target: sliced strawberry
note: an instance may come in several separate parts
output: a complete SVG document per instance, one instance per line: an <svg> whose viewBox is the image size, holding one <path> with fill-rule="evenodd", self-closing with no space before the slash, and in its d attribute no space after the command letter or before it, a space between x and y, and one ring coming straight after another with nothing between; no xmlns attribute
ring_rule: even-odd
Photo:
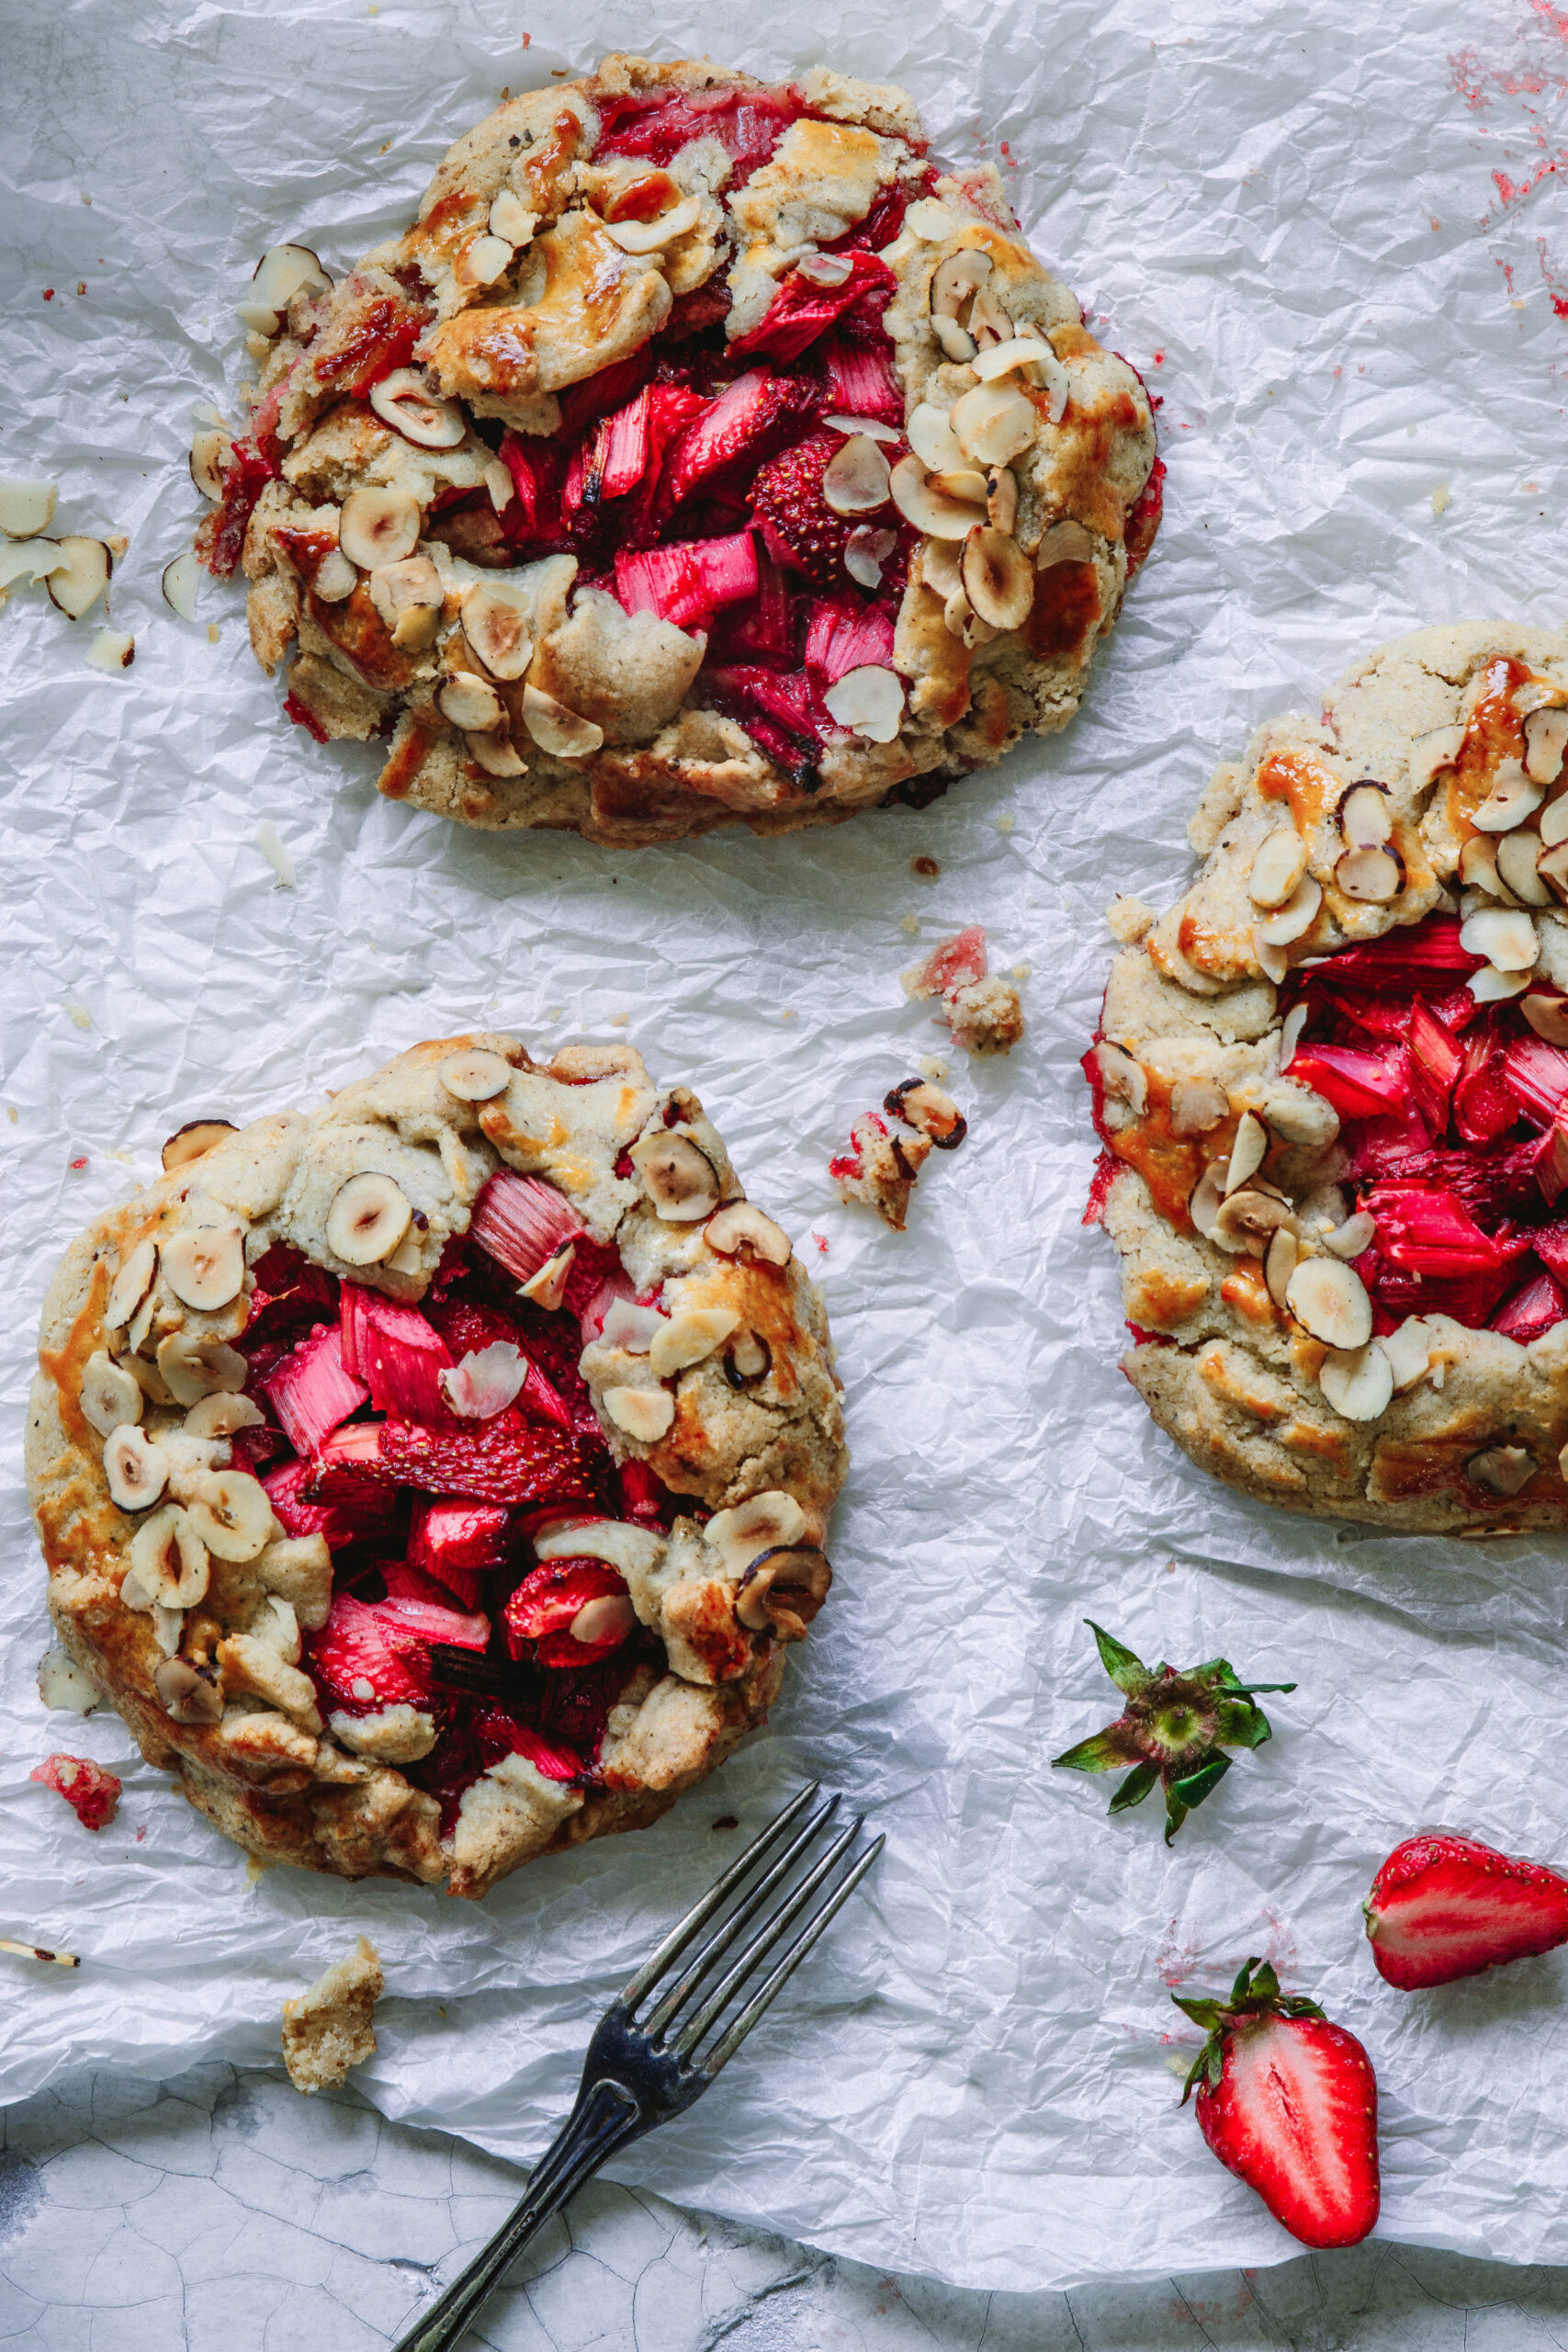
<svg viewBox="0 0 1568 2352"><path fill-rule="evenodd" d="M1440 1136L1447 1129L1454 1087L1464 1064L1464 1048L1442 1021L1425 1002L1417 999L1410 1008L1407 1030L1409 1085L1417 1107L1431 1132Z"/></svg>
<svg viewBox="0 0 1568 2352"><path fill-rule="evenodd" d="M766 313L757 325L729 344L729 355L736 358L766 355L786 362L794 359L847 314L864 311L867 322L876 325L897 287L892 269L872 254L857 251L848 255L852 269L842 283L832 287L820 286L795 269L786 275Z"/></svg>
<svg viewBox="0 0 1568 2352"><path fill-rule="evenodd" d="M1491 1328L1523 1346L1530 1343L1568 1316L1568 1299L1554 1274L1541 1269L1506 1301L1492 1319Z"/></svg>
<svg viewBox="0 0 1568 2352"><path fill-rule="evenodd" d="M659 1657L658 1645L645 1636L627 1644L600 1663L580 1670L558 1670L545 1674L530 1714L537 1721L543 1737L562 1743L578 1753L589 1768L596 1761L609 1716L641 1658Z"/></svg>
<svg viewBox="0 0 1568 2352"><path fill-rule="evenodd" d="M354 1498L318 1504L305 1496L315 1467L310 1461L292 1461L261 1476L276 1518L290 1538L321 1533L333 1552L362 1542L384 1542L391 1533L395 1514L395 1495L389 1484L365 1487Z"/></svg>
<svg viewBox="0 0 1568 2352"><path fill-rule="evenodd" d="M750 529L717 537L688 540L642 550L618 549L615 560L615 595L627 614L648 611L681 628L705 628L719 609L755 597L759 585L756 543Z"/></svg>
<svg viewBox="0 0 1568 2352"><path fill-rule="evenodd" d="M463 1612L453 1609L445 1595L433 1600L411 1585L394 1592L389 1585L389 1599L376 1605L379 1617L394 1647L412 1641L446 1645L481 1654L489 1645L491 1629L489 1617L482 1612Z"/></svg>
<svg viewBox="0 0 1568 2352"><path fill-rule="evenodd" d="M1376 2082L1367 2053L1353 2035L1326 2020L1317 2003L1280 1994L1273 1968L1254 1959L1245 1964L1227 2000L1174 1998L1179 2007L1208 2031L1209 2039L1188 2076L1187 2093L1197 2084L1196 2115L1205 2141L1223 2165L1256 2190L1282 2226L1309 2247L1326 2248L1357 2245L1374 2228L1380 2209Z"/></svg>
<svg viewBox="0 0 1568 2352"><path fill-rule="evenodd" d="M91 1760L59 1752L51 1755L28 1775L30 1779L53 1790L70 1804L85 1828L96 1832L112 1822L123 1787L120 1780Z"/></svg>
<svg viewBox="0 0 1568 2352"><path fill-rule="evenodd" d="M903 428L906 402L886 353L867 346L842 343L835 337L823 344L820 355L827 381L825 406L832 413L874 420Z"/></svg>
<svg viewBox="0 0 1568 2352"><path fill-rule="evenodd" d="M843 446L843 435L825 427L811 434L761 466L751 486L752 499L769 552L775 560L826 585L843 579L843 557L850 533L867 518L840 515L827 505L822 485L827 465Z"/></svg>
<svg viewBox="0 0 1568 2352"><path fill-rule="evenodd" d="M1445 1984L1523 1957L1538 1955L1568 1941L1568 1878L1540 1864L1506 1856L1475 1841L1440 1832L1415 1836L1398 1846L1381 1867L1363 1908L1374 1964L1384 1980L1404 1991Z"/></svg>
<svg viewBox="0 0 1568 2352"><path fill-rule="evenodd" d="M301 1341L258 1384L297 1453L314 1457L335 1430L368 1399L369 1387L347 1369L344 1361L342 1327L335 1324L320 1326Z"/></svg>
<svg viewBox="0 0 1568 2352"><path fill-rule="evenodd" d="M892 616L878 605L858 597L850 590L842 589L818 600L810 606L804 651L805 663L824 686L830 685L852 669L863 666L892 667L894 624Z"/></svg>
<svg viewBox="0 0 1568 2352"><path fill-rule="evenodd" d="M658 505L666 516L698 486L743 464L749 469L797 437L819 407L820 388L810 379L753 369L739 377L697 413L668 450L660 481Z"/></svg>
<svg viewBox="0 0 1568 2352"><path fill-rule="evenodd" d="M334 1596L327 1625L307 1640L305 1661L321 1690L328 1709L338 1707L360 1712L401 1702L423 1707L432 1697L434 1687L420 1640L407 1626L397 1627L402 1638L394 1639L396 1622L388 1615L394 1603L367 1604L344 1592Z"/></svg>
<svg viewBox="0 0 1568 2352"><path fill-rule="evenodd" d="M409 1564L447 1589L472 1610L480 1600L482 1577L502 1565L506 1557L511 1514L504 1505L472 1501L463 1498L421 1497L415 1503L407 1555Z"/></svg>
<svg viewBox="0 0 1568 2352"><path fill-rule="evenodd" d="M502 1623L509 1650L514 1660L531 1656L541 1667L577 1668L592 1665L619 1648L635 1633L637 1623L624 1577L605 1562L585 1557L561 1557L540 1565L523 1579L506 1603ZM594 1611L580 1636L571 1630L590 1603L615 1601L615 1607Z"/></svg>
<svg viewBox="0 0 1568 2352"><path fill-rule="evenodd" d="M267 484L280 476L280 468L275 458L253 441L233 442L223 469L221 501L201 523L195 541L198 558L216 578L231 577L239 564L251 515Z"/></svg>
<svg viewBox="0 0 1568 2352"><path fill-rule="evenodd" d="M568 1242L582 1233L581 1220L558 1189L542 1180L502 1170L491 1177L478 1196L470 1217L469 1234L476 1242L520 1282L526 1282Z"/></svg>
<svg viewBox="0 0 1568 2352"><path fill-rule="evenodd" d="M1399 1114L1404 1107L1408 1091L1407 1057L1404 1048L1391 1047L1370 1053L1344 1046L1299 1046L1284 1075L1321 1094L1343 1119L1375 1118L1383 1114Z"/></svg>
<svg viewBox="0 0 1568 2352"><path fill-rule="evenodd" d="M435 1430L391 1420L380 1426L380 1457L383 1468L400 1483L439 1494L466 1496L507 1504L548 1500L595 1500L592 1456L581 1440L557 1427L529 1423L514 1407L488 1420L450 1430Z"/></svg>
<svg viewBox="0 0 1568 2352"><path fill-rule="evenodd" d="M454 1361L445 1341L420 1309L393 1301L365 1286L346 1282L342 1284L344 1364L367 1385L375 1409L399 1418L444 1422L446 1419L438 1375Z"/></svg>
<svg viewBox="0 0 1568 2352"><path fill-rule="evenodd" d="M344 1503L368 1509L387 1497L396 1483L394 1474L382 1458L381 1440L384 1423L372 1420L346 1424L333 1433L311 1460L301 1490L305 1501Z"/></svg>

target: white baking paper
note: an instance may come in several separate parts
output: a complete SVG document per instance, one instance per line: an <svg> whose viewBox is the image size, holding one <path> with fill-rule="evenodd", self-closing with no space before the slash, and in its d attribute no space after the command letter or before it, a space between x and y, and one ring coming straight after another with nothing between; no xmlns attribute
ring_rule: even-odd
<svg viewBox="0 0 1568 2352"><path fill-rule="evenodd" d="M279 2003L366 1929L390 1984L365 2088L381 2107L530 2161L565 2108L598 2008L745 1833L809 1773L843 1791L889 1833L886 1857L773 2017L703 2105L611 2167L671 2197L887 2267L1000 2290L1280 2260L1292 2243L1209 2156L1177 2092L1193 2039L1168 1990L1222 1984L1255 1951L1363 2037L1380 2074L1389 2236L1521 2261L1568 2260L1568 2029L1562 1955L1415 1999L1375 1979L1357 1907L1382 1856L1413 1826L1444 1820L1515 1850L1567 1859L1560 1544L1402 1541L1292 1521L1205 1484L1151 1427L1123 1379L1113 1252L1077 1221L1094 1151L1078 1069L1110 954L1100 914L1116 888L1168 899L1189 870L1182 826L1213 763L1386 637L1444 617L1560 616L1568 191L1552 170L1568 115L1562 18L1525 0L1249 0L858 1L857 6L456 6L446 0L306 6L14 0L0 14L6 63L3 470L60 479L59 529L127 532L112 615L137 637L134 669L110 678L84 662L98 616L73 626L28 589L0 617L6 690L2 1930L81 1951L75 1975L6 1960L0 2095L12 2099L87 2066L150 2075L276 2053ZM196 519L185 462L193 401L233 408L243 286L264 246L299 237L337 269L402 220L446 144L512 87L654 42L781 75L823 58L910 86L943 155L998 158L1032 239L1156 391L1170 486L1166 527L1073 729L934 805L773 842L737 832L643 853L467 833L377 797L373 752L320 748L283 721L246 649L239 588L208 586L194 627L160 605L157 581ZM32 1687L47 1632L18 1447L38 1302L69 1234L145 1177L175 1124L309 1103L415 1040L481 1022L539 1042L622 1035L702 1091L755 1196L782 1215L825 1283L847 1384L855 1466L834 1528L835 1592L766 1732L654 1830L534 1866L476 1907L400 1887L260 1874L138 1761L117 1718L45 1715ZM973 1138L923 1177L906 1236L833 1204L825 1163L856 1115L944 1040L897 983L916 945L979 918L1000 967L1027 966L1028 1038L1005 1064L954 1070ZM1183 1664L1224 1651L1250 1679L1299 1679L1276 1730L1166 1850L1154 1807L1108 1824L1105 1788L1046 1765L1114 1711L1083 1616ZM119 1820L94 1838L28 1773L53 1747L92 1754L126 1776ZM257 840L271 826L298 877L282 888Z"/></svg>

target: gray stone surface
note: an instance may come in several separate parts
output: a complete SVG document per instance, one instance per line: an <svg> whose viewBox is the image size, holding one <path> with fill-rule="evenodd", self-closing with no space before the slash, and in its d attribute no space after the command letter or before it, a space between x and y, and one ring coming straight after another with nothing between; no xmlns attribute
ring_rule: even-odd
<svg viewBox="0 0 1568 2352"><path fill-rule="evenodd" d="M90 2077L12 2108L0 2120L0 2343L15 2352L382 2352L499 2222L522 2188L523 2175L455 2140L387 2122L350 2090L303 2101L281 2075L208 2064L164 2086ZM1379 2243L1250 2274L1222 2272L1028 2296L984 2295L895 2277L682 2211L648 2194L592 2184L520 2265L472 2343L501 2352L1568 2352L1568 2269L1517 2269Z"/></svg>

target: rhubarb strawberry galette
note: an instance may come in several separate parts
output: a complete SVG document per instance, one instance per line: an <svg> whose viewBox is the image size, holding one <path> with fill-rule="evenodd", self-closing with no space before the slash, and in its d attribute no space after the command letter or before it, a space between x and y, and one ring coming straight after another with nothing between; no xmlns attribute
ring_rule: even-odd
<svg viewBox="0 0 1568 2352"><path fill-rule="evenodd" d="M1135 1342L1122 1363L1158 1422L1198 1464L1245 1492L1295 1510L1415 1529L1484 1534L1568 1523L1568 634L1483 624L1431 629L1393 642L1348 673L1319 719L1280 718L1262 728L1243 763L1216 772L1189 831L1205 863L1194 887L1161 919L1123 899L1111 911L1120 939L1096 1043L1086 1059L1103 1148L1088 1216L1102 1220L1123 1256L1123 1306Z"/></svg>
<svg viewBox="0 0 1568 2352"><path fill-rule="evenodd" d="M738 820L779 832L894 801L922 803L1032 730L1061 728L1158 523L1159 492L1150 407L1135 372L1086 331L1077 302L1025 249L991 167L939 177L907 95L818 69L781 88L709 64L616 56L589 78L511 99L449 151L410 229L333 285L307 247L274 248L240 311L261 376L243 433L204 427L192 452L195 481L214 503L197 545L214 572L246 571L253 649L270 675L296 646L285 709L317 737L388 738L382 792L480 828L564 827L607 843L648 843Z"/></svg>
<svg viewBox="0 0 1568 2352"><path fill-rule="evenodd" d="M719 1139L688 1091L657 1091L634 1050L568 1047L544 1069L508 1036L481 1035L420 1046L305 1117L288 1112L238 1131L209 1120L170 1139L163 1177L75 1242L48 1292L27 1446L28 1476L62 1640L192 1803L253 1854L346 1875L400 1875L474 1896L536 1854L652 1820L761 1719L831 1580L822 1539L847 1460L821 1301L778 1224L746 1200Z"/></svg>

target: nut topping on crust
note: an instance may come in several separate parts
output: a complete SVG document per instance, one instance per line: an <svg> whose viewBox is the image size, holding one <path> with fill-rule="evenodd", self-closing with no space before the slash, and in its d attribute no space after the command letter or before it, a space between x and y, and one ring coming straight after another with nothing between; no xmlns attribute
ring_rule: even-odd
<svg viewBox="0 0 1568 2352"><path fill-rule="evenodd" d="M104 1448L104 1471L111 1498L121 1510L139 1511L151 1508L162 1496L169 1475L168 1455L152 1442L141 1429L128 1423L115 1428Z"/></svg>
<svg viewBox="0 0 1568 2352"><path fill-rule="evenodd" d="M355 489L344 500L339 523L339 546L344 555L363 570L371 571L412 556L420 536L421 515L418 501L406 491L389 487Z"/></svg>
<svg viewBox="0 0 1568 2352"><path fill-rule="evenodd" d="M629 1156L641 1177L657 1216L667 1222L691 1222L706 1217L717 1203L719 1189L718 1174L705 1152L687 1136L662 1130L646 1136L632 1147Z"/></svg>
<svg viewBox="0 0 1568 2352"><path fill-rule="evenodd" d="M389 1259L408 1230L412 1216L412 1204L392 1177L370 1171L354 1178L342 1187L333 1200L326 1220L325 1239L336 1257L354 1266L376 1266Z"/></svg>
<svg viewBox="0 0 1568 2352"><path fill-rule="evenodd" d="M80 1396L81 1411L94 1429L106 1437L122 1425L140 1422L143 1405L142 1392L134 1378L101 1350L90 1356L84 1370Z"/></svg>
<svg viewBox="0 0 1568 2352"><path fill-rule="evenodd" d="M170 1289L185 1305L202 1312L213 1313L230 1305L240 1294L244 1277L243 1236L239 1225L179 1230L164 1241L160 1255L161 1274Z"/></svg>

